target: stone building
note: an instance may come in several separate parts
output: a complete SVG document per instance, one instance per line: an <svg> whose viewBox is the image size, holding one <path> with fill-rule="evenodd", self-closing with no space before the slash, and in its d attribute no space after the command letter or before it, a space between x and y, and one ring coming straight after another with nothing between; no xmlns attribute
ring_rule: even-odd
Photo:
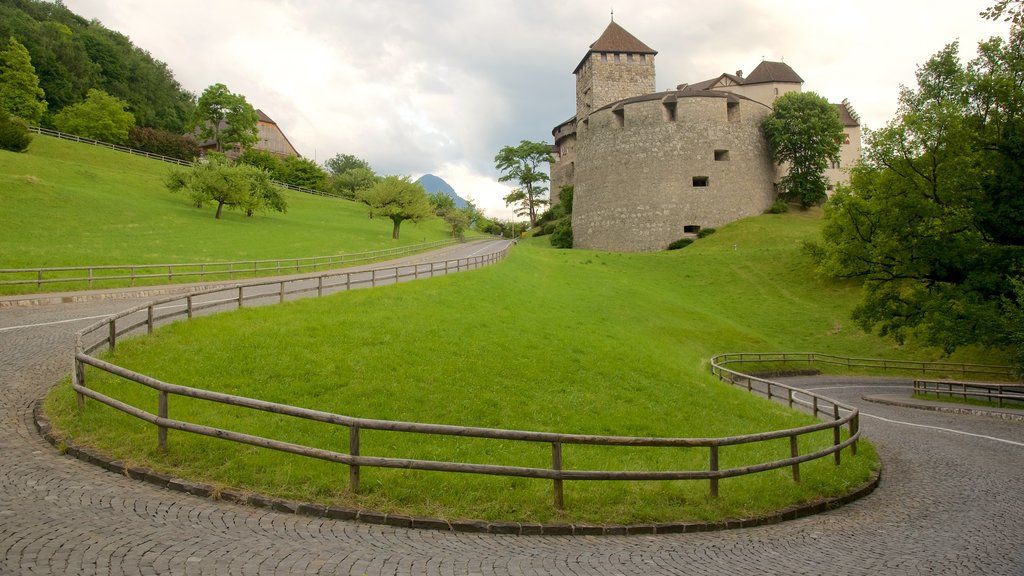
<svg viewBox="0 0 1024 576"><path fill-rule="evenodd" d="M661 250L674 240L748 216L764 213L777 198L776 184L784 173L771 161L760 125L778 95L801 90L802 78L786 63L763 61L746 78L741 71L658 93L655 88L655 57L658 53L612 21L576 67L576 115L554 128L554 160L550 167L552 204L558 203L558 192L562 185L574 185L573 225L574 247L618 251ZM836 106L847 131L839 163L826 172L832 183L847 181L846 170L860 155L860 119L846 100Z"/></svg>

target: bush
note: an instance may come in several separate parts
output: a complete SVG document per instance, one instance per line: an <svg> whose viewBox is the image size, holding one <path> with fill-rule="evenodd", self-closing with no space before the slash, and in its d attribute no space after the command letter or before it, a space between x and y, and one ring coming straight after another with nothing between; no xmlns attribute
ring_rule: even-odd
<svg viewBox="0 0 1024 576"><path fill-rule="evenodd" d="M32 137L29 132L27 123L20 119L12 117L5 112L0 111L0 149L16 152L26 152Z"/></svg>
<svg viewBox="0 0 1024 576"><path fill-rule="evenodd" d="M199 156L199 145L191 135L180 135L167 131L145 127L133 127L129 132L127 145L131 148L155 154L191 162Z"/></svg>
<svg viewBox="0 0 1024 576"><path fill-rule="evenodd" d="M772 214L779 214L788 212L789 208L787 201L779 197L772 205L768 211Z"/></svg>
<svg viewBox="0 0 1024 576"><path fill-rule="evenodd" d="M675 250L683 248L693 243L695 239L689 238L682 238L673 242L668 245L667 250Z"/></svg>
<svg viewBox="0 0 1024 576"><path fill-rule="evenodd" d="M571 249L573 246L573 235L571 223L571 218L567 217L555 222L550 241L553 247Z"/></svg>
<svg viewBox="0 0 1024 576"><path fill-rule="evenodd" d="M716 232L716 228L703 228L698 231L697 236L699 238L704 238L713 234Z"/></svg>

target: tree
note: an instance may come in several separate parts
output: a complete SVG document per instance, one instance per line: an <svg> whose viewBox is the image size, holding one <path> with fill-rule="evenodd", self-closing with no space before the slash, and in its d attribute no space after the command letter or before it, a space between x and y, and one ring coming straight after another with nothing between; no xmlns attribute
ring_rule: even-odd
<svg viewBox="0 0 1024 576"><path fill-rule="evenodd" d="M187 161L191 161L199 156L199 145L191 135L182 135L160 129L136 126L129 131L127 146L131 148L141 150L160 155Z"/></svg>
<svg viewBox="0 0 1024 576"><path fill-rule="evenodd" d="M127 103L100 90L90 89L84 102L66 107L53 118L54 125L61 131L96 140L118 144L127 144L130 130L136 125L134 115L127 111Z"/></svg>
<svg viewBox="0 0 1024 576"><path fill-rule="evenodd" d="M968 344L1002 347L1014 343L1023 331L1012 323L1020 314L1019 280L1024 276L1024 159L1024 41L1019 25L1013 25L1009 43L997 38L979 45L980 56L966 68L958 61L958 45L952 43L917 70L917 89L902 88L897 116L883 129L869 134L866 162L852 171L850 188L841 189L827 205L822 244L814 248L823 270L837 277L863 279L863 296L853 315L862 328L901 340L912 334L949 352Z"/></svg>
<svg viewBox="0 0 1024 576"><path fill-rule="evenodd" d="M232 165L223 154L211 153L188 169L177 169L171 171L165 181L167 187L171 192L186 191L197 207L202 207L208 202L215 202L218 206L214 217L220 220L224 206L241 209L250 217L255 211L270 210L285 212L287 208L286 201L278 188L272 185L269 174L264 170L244 164Z"/></svg>
<svg viewBox="0 0 1024 576"><path fill-rule="evenodd" d="M460 209L452 206L439 214L449 227L452 238L463 238L464 231L469 227L470 221L470 216L465 209Z"/></svg>
<svg viewBox="0 0 1024 576"><path fill-rule="evenodd" d="M450 196L442 191L436 191L438 192L428 193L428 199L433 209L438 216L442 216L447 211L456 209L454 199Z"/></svg>
<svg viewBox="0 0 1024 576"><path fill-rule="evenodd" d="M517 204L516 215L528 215L531 226L535 225L539 208L547 204L547 200L542 197L548 188L543 184L549 180L544 167L551 162L551 146L543 142L533 142L524 140L517 146L504 146L495 157L496 168L503 173L498 180L502 182L516 182L519 187L503 198L507 206Z"/></svg>
<svg viewBox="0 0 1024 576"><path fill-rule="evenodd" d="M327 176L318 164L310 160L294 156L288 156L280 160L279 179L284 183L323 191L327 191Z"/></svg>
<svg viewBox="0 0 1024 576"><path fill-rule="evenodd" d="M762 129L766 137L771 157L780 164L789 163L788 173L780 181L781 194L788 199L799 201L804 208L821 203L827 198L828 181L824 174L830 162L838 162L844 129L835 107L824 98L812 92L791 92L778 97L773 104L773 111L762 123Z"/></svg>
<svg viewBox="0 0 1024 576"><path fill-rule="evenodd" d="M390 218L393 223L392 239L399 239L400 224L406 220L414 222L419 222L434 215L422 185L413 182L406 176L387 176L368 188L358 192L357 199L367 204L370 208L371 216L375 215Z"/></svg>
<svg viewBox="0 0 1024 576"><path fill-rule="evenodd" d="M39 84L39 79L32 64L28 50L13 35L4 49L0 51L0 111L5 112L34 124L38 124L47 106L44 92Z"/></svg>
<svg viewBox="0 0 1024 576"><path fill-rule="evenodd" d="M224 84L217 83L208 87L199 98L193 116L191 127L198 130L200 140L213 140L219 153L235 145L241 148L246 148L256 143L258 139L258 117L254 108L248 103L243 95L231 93Z"/></svg>
<svg viewBox="0 0 1024 576"><path fill-rule="evenodd" d="M372 172L370 165L364 160L352 155L340 153L324 162L325 167L331 175L338 176L350 170L360 168Z"/></svg>
<svg viewBox="0 0 1024 576"><path fill-rule="evenodd" d="M333 178L333 186L335 193L345 198L351 199L355 199L359 191L369 188L379 180L378 176L371 170L367 168L358 167L349 169Z"/></svg>

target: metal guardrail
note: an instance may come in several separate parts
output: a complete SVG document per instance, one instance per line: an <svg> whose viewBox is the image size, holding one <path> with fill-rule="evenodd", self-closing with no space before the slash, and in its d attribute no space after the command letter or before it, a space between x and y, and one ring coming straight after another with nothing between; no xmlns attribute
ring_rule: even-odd
<svg viewBox="0 0 1024 576"><path fill-rule="evenodd" d="M1011 407L1019 408L1024 406L1024 384L1018 383L1008 384L1004 383L972 382L949 380L935 380L915 379L913 386L914 393L925 396L934 395L937 399L943 397L955 397L965 400L984 400L997 403L999 407L1004 407L1004 402L1009 402Z"/></svg>
<svg viewBox="0 0 1024 576"><path fill-rule="evenodd" d="M183 317L191 319L196 312L214 308L241 308L247 300L261 298L283 302L290 295L315 291L319 296L327 290L368 286L483 266L503 259L509 247L498 253L451 261L377 269L372 271L330 274L312 278L246 284L150 302L103 319L77 333L72 384L82 408L87 397L155 425L159 449L167 448L167 430L173 429L349 465L349 490L358 491L360 467L367 466L547 479L553 481L553 503L558 510L564 508L563 481L570 480L708 480L710 496L717 498L721 479L788 467L795 482L800 482L800 464L832 455L837 466L841 462L841 451L848 447L855 456L860 435L858 410L814 393L799 392L813 398L814 416L826 415L827 421L786 430L716 438L661 438L573 434L456 426L358 418L167 383L96 358L90 354L101 348L114 349L119 337L140 330L152 331L158 322ZM551 468L544 468L361 455L360 430L378 430L444 436L551 444ZM187 397L347 427L349 442L347 453L321 449L170 418L170 396ZM573 445L629 446L652 446L708 450L708 468L696 470L580 470L564 468L563 447ZM158 391L158 406L156 415L87 388L86 367L92 367ZM778 460L758 461L730 468L719 467L721 448L769 441L784 438L789 439L790 457ZM725 369L715 359L713 372L721 378L747 379L749 390L752 380L767 384L769 398L773 389L788 389L791 399L795 389ZM799 453L800 436L832 430L831 444L821 450ZM843 441L840 430L849 425L849 436Z"/></svg>
<svg viewBox="0 0 1024 576"><path fill-rule="evenodd" d="M91 145L174 164L181 166L190 167L195 162L152 153L115 144L92 139L45 128L32 126L28 127L30 131L38 134ZM341 196L331 194L318 190L273 180L272 184L291 190L313 195L338 199L342 199Z"/></svg>
<svg viewBox="0 0 1024 576"><path fill-rule="evenodd" d="M220 262L172 264L141 264L11 269L0 269L0 278L18 276L24 277L11 280L0 280L0 286L11 285L35 285L39 290L45 285L55 284L84 283L91 289L95 282L126 281L128 286L135 287L137 280L160 279L172 282L177 278L203 279L209 276L227 276L229 281L237 277L255 277L265 273L288 273L313 272L329 267L340 267L382 259L412 254L458 243L456 239L443 240L400 247L346 254L297 258ZM82 273L69 277L57 277L60 273Z"/></svg>

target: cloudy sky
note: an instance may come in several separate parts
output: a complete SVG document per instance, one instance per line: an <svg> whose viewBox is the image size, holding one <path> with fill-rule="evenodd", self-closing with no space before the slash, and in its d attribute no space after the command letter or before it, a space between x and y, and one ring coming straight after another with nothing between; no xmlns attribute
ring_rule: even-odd
<svg viewBox="0 0 1024 576"><path fill-rule="evenodd" d="M804 91L814 91L836 102L848 97L867 127L881 128L894 113L900 84L913 85L915 68L948 43L959 39L964 59L972 58L979 40L1008 32L1008 24L984 21L978 15L992 0L779 0L653 1L631 4L589 0L538 1L534 0L363 0L63 0L70 10L129 36L134 43L169 65L184 88L198 94L211 84L221 82L275 119L303 156L322 162L340 152L365 158L380 174L435 174L450 182L460 195L474 199L490 216L510 216L501 199L508 187L498 183L493 157L502 146L524 140L551 141L551 127L575 114L573 69L606 27L614 4L616 22L656 50L657 89L661 90L739 70L750 71L763 59L786 61L805 79Z"/></svg>

